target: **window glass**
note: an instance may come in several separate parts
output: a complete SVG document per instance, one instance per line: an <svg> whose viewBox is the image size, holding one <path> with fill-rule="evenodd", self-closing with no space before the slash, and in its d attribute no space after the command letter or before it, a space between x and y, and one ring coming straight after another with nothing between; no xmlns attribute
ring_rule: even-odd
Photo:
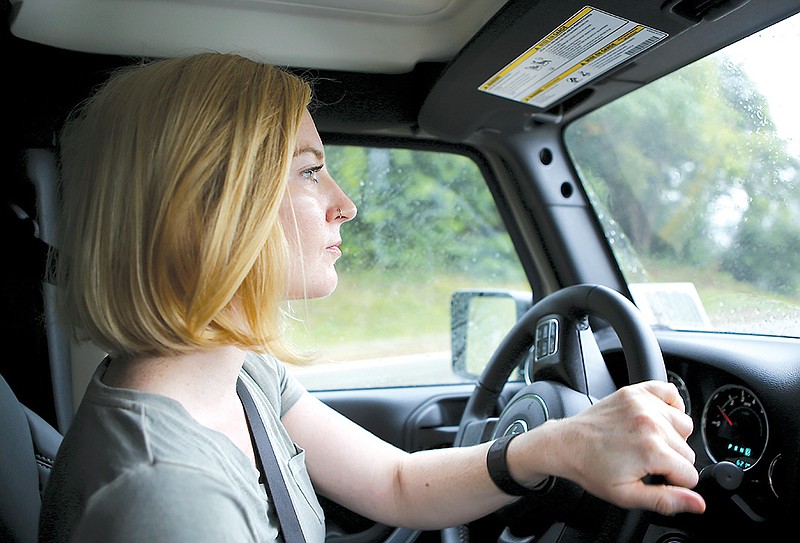
<svg viewBox="0 0 800 543"><path fill-rule="evenodd" d="M565 141L635 299L654 325L676 328L798 336L800 328L800 110L787 57L800 43L800 18L795 16L649 85L577 121L566 130Z"/></svg>
<svg viewBox="0 0 800 543"><path fill-rule="evenodd" d="M505 288L531 291L524 272L477 163L465 156L447 153L398 149L326 145L326 161L330 172L358 207L357 219L342 225L342 257L338 260L339 285L332 295L324 299L293 302L291 309L294 320L290 331L295 344L317 354L317 359L312 365L291 369L310 390L453 383L464 380L451 370L450 299L455 290L467 288Z"/></svg>

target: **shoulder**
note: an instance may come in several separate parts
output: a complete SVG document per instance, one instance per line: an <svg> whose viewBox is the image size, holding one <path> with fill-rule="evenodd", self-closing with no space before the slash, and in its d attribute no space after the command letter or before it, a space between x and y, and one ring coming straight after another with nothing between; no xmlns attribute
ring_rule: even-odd
<svg viewBox="0 0 800 543"><path fill-rule="evenodd" d="M75 528L74 540L90 542L101 541L130 542L190 541L194 543L235 541L239 542L256 541L254 529L247 513L248 507L242 500L242 493L228 481L211 473L185 465L160 462L127 471L94 493L87 502L82 516Z"/></svg>
<svg viewBox="0 0 800 543"><path fill-rule="evenodd" d="M244 372L249 375L257 382L261 383L272 382L277 385L286 378L287 372L285 366L274 357L269 355L251 352L247 352L243 368Z"/></svg>
<svg viewBox="0 0 800 543"><path fill-rule="evenodd" d="M265 395L267 400L272 406L275 412L283 416L297 401L305 393L305 389L299 381L288 371L283 363L271 356L249 352L246 357L242 373L248 385L253 390L253 385Z"/></svg>

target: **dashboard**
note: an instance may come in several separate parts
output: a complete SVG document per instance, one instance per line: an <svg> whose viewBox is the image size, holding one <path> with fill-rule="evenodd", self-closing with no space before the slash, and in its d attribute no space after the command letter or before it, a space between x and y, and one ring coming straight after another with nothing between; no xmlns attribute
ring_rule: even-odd
<svg viewBox="0 0 800 543"><path fill-rule="evenodd" d="M796 339L693 332L655 331L663 352L669 380L675 384L694 423L694 430L688 440L696 455L696 466L702 477L697 489L706 498L708 509L705 516L721 516L732 531L751 528L756 530L784 522L797 512L800 453L800 347ZM603 355L617 380L627 382L624 356L615 339L597 334Z"/></svg>

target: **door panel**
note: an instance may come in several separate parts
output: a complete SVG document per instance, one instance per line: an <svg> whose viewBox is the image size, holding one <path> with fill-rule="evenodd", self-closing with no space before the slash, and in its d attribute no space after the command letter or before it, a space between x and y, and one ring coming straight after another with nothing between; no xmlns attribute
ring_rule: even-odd
<svg viewBox="0 0 800 543"><path fill-rule="evenodd" d="M444 447L452 444L464 407L475 385L470 384L417 387L405 387L314 392L315 396L331 407L383 439L407 451Z"/></svg>

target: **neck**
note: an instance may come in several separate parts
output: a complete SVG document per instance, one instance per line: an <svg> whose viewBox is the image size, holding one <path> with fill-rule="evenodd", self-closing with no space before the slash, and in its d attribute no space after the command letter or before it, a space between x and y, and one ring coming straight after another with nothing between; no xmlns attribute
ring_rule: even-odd
<svg viewBox="0 0 800 543"><path fill-rule="evenodd" d="M197 419L202 423L213 427L216 415L225 412L224 405L241 407L235 389L238 376L244 362L245 352L235 347L222 347L222 348L169 356L137 357L126 360L113 360L103 378L105 384L113 387L128 388L161 395L177 400Z"/></svg>

